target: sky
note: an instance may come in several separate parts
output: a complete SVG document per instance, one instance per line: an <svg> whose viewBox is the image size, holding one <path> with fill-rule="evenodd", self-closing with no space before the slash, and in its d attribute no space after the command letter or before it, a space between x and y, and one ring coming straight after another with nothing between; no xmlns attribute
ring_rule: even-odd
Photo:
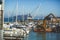
<svg viewBox="0 0 60 40"><path fill-rule="evenodd" d="M16 15L17 12L17 15L29 14L29 13L35 18L39 18L47 16L49 13L53 13L55 16L59 16L60 18L60 0L5 0L4 7L4 17L7 17L9 13L9 16L12 16ZM17 1L18 3L18 9L17 6Z"/></svg>

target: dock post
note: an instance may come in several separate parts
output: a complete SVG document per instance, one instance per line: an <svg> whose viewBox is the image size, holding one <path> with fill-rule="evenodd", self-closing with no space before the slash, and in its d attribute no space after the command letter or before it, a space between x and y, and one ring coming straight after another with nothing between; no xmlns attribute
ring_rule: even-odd
<svg viewBox="0 0 60 40"><path fill-rule="evenodd" d="M0 0L0 40L3 40L3 8L4 10L3 5L4 0Z"/></svg>

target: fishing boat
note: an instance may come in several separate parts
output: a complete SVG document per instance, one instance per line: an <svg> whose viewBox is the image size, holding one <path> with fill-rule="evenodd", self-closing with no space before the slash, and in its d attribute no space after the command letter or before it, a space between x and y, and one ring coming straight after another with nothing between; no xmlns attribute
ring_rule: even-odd
<svg viewBox="0 0 60 40"><path fill-rule="evenodd" d="M34 32L52 32L52 29L50 27L46 28L43 27L43 25L38 23L34 29Z"/></svg>
<svg viewBox="0 0 60 40"><path fill-rule="evenodd" d="M44 32L44 28L40 25L37 25L34 29L35 32Z"/></svg>

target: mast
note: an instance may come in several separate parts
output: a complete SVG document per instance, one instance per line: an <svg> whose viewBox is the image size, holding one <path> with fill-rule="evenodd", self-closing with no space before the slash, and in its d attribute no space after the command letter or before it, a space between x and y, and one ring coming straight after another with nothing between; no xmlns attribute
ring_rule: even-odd
<svg viewBox="0 0 60 40"><path fill-rule="evenodd" d="M16 12L16 23L17 25L17 20L18 8L18 0L17 1Z"/></svg>
<svg viewBox="0 0 60 40"><path fill-rule="evenodd" d="M33 11L29 13L34 13L35 11L35 13L32 19L34 19L35 16L37 16L37 13L40 8L40 6L38 4L34 10L31 10Z"/></svg>
<svg viewBox="0 0 60 40"><path fill-rule="evenodd" d="M9 22L9 10L8 12L8 24Z"/></svg>
<svg viewBox="0 0 60 40"><path fill-rule="evenodd" d="M14 22L13 15L14 14L10 14L12 15L12 22ZM14 11L11 12L14 13Z"/></svg>
<svg viewBox="0 0 60 40"><path fill-rule="evenodd" d="M24 10L23 11L23 17L22 15L23 19L23 25L24 23ZM24 8L24 7L23 5L23 10Z"/></svg>

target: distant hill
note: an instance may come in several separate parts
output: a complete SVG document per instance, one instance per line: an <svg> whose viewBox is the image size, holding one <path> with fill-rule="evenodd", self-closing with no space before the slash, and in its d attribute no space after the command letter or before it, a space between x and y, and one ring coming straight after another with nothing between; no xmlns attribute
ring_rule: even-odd
<svg viewBox="0 0 60 40"><path fill-rule="evenodd" d="M12 20L15 21L16 20L16 16L12 16L14 17L9 17L9 21L12 22ZM22 22L23 18L23 15L18 15L17 18L17 20L21 20ZM27 20L28 15L24 15L24 20ZM8 22L8 18L4 18L4 22Z"/></svg>
<svg viewBox="0 0 60 40"><path fill-rule="evenodd" d="M16 20L16 16L12 16L14 17L9 17L9 22L13 22L12 21L14 22ZM17 20L18 20L22 21L23 19L23 15L19 15L17 16ZM28 15L24 15L24 20L27 20ZM8 18L4 18L4 22L8 22ZM34 20L38 20L38 18L39 17L35 17ZM39 18L40 20L44 20L40 18ZM28 16L33 17L31 15Z"/></svg>

